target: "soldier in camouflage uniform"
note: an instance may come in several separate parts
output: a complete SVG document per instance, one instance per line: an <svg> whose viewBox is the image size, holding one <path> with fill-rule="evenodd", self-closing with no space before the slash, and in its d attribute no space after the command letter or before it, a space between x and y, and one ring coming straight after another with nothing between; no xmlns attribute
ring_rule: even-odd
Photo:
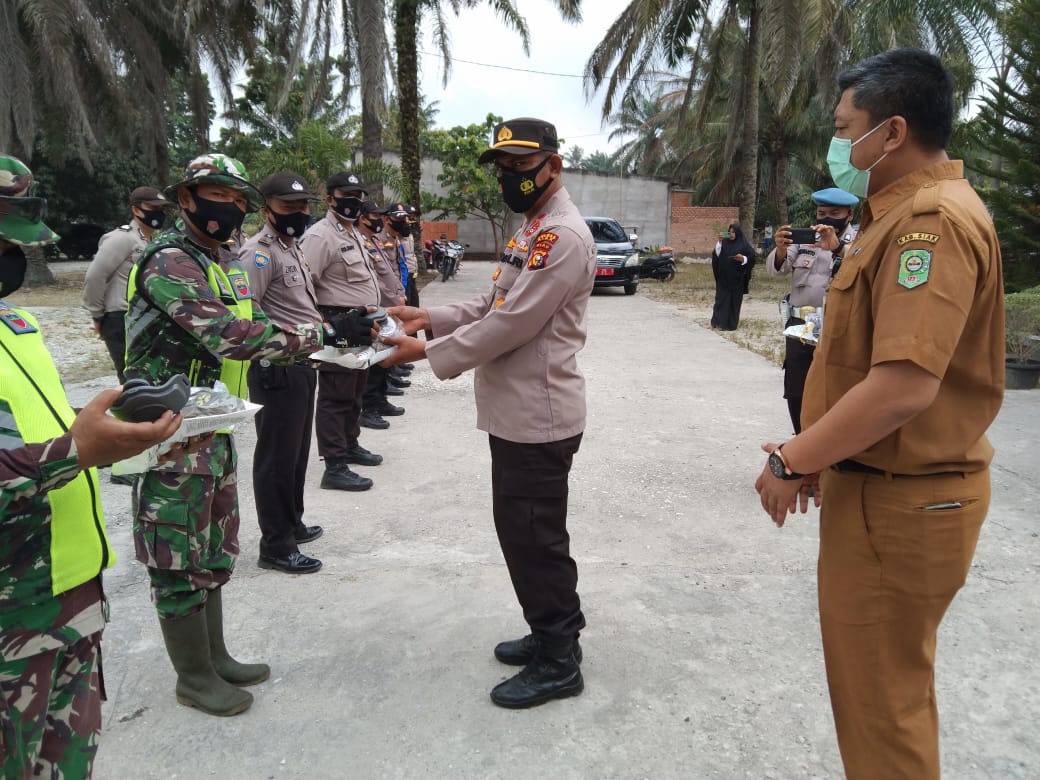
<svg viewBox="0 0 1040 780"><path fill-rule="evenodd" d="M313 322L291 328L274 325L251 301L247 276L229 263L233 261L224 244L242 224L246 211L259 208L264 201L239 161L217 154L200 156L188 164L183 180L166 189L167 197L177 200L181 210L177 226L155 238L130 273L126 376L159 384L178 373L185 373L193 386L212 386L218 378L239 396L245 397L247 361L289 359L320 349L324 336L342 343L358 323L357 312L333 318L331 323ZM134 534L137 559L148 567L153 595L169 656L177 672L177 701L215 715L235 715L249 708L253 696L238 688L267 680L270 670L266 664L240 664L227 653L223 637L221 587L229 581L239 550L236 454L230 434L217 432L197 449L146 473L136 484Z"/></svg>
<svg viewBox="0 0 1040 780"><path fill-rule="evenodd" d="M76 416L66 400L59 375L44 346L37 323L30 314L0 300L0 773L5 779L38 776L83 778L91 775L101 721L99 642L106 619L100 572L115 561L105 531L95 466L132 456L174 434L181 420L168 412L156 423L129 424L104 413L120 395L116 389L104 392ZM57 238L42 221L46 202L33 196L32 172L17 159L0 154L0 299L19 288L27 265L21 246L48 243Z"/></svg>

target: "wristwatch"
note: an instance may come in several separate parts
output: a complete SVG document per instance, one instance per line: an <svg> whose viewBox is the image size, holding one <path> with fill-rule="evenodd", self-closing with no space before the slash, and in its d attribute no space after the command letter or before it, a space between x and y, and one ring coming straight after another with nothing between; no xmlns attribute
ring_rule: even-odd
<svg viewBox="0 0 1040 780"><path fill-rule="evenodd" d="M782 456L781 447L777 447L768 457L768 466L772 474L776 477L782 480L801 480L805 475L790 470Z"/></svg>

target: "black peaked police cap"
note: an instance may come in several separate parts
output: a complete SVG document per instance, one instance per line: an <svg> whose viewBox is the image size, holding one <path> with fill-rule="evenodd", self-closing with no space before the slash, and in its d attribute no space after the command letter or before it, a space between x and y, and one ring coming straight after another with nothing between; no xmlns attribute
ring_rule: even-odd
<svg viewBox="0 0 1040 780"><path fill-rule="evenodd" d="M541 151L558 152L559 147L555 125L544 120L523 117L505 121L495 126L492 139L492 146L479 156L478 163L483 164L492 160L500 153L523 155Z"/></svg>

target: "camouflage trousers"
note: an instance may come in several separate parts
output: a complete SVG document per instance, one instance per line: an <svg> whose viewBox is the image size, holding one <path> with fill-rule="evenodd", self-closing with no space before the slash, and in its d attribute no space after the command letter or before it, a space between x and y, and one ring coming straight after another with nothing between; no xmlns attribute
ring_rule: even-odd
<svg viewBox="0 0 1040 780"><path fill-rule="evenodd" d="M0 665L0 770L5 780L35 777L75 780L91 777L101 723L101 699L98 681L98 649L101 631L67 646Z"/></svg>
<svg viewBox="0 0 1040 780"><path fill-rule="evenodd" d="M177 619L195 613L204 606L209 590L223 586L230 578L239 552L238 535L240 521L238 505L235 460L233 455L213 463L212 474L189 473L155 470L145 473L135 484L135 517L133 526L136 558L149 568L152 598L161 619Z"/></svg>

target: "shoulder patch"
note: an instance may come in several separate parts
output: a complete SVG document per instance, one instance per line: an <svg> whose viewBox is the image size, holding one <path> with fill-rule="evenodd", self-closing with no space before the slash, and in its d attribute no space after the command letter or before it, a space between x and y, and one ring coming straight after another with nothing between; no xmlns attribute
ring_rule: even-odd
<svg viewBox="0 0 1040 780"><path fill-rule="evenodd" d="M31 333L35 333L38 329L35 327L17 311L6 307L0 309L0 320L14 333L18 335Z"/></svg>
<svg viewBox="0 0 1040 780"><path fill-rule="evenodd" d="M256 251L254 258L254 265L258 268L264 268L269 264L271 259L268 253L261 251Z"/></svg>
<svg viewBox="0 0 1040 780"><path fill-rule="evenodd" d="M896 240L897 245L901 246L913 241L919 241L936 244L941 237L937 234L917 232L918 233L911 233L900 236Z"/></svg>
<svg viewBox="0 0 1040 780"><path fill-rule="evenodd" d="M537 249L537 243L536 246L536 250L531 255L526 267L530 270L538 270L546 267L548 258L547 251L541 251Z"/></svg>
<svg viewBox="0 0 1040 780"><path fill-rule="evenodd" d="M901 252L900 257L898 284L908 289L912 289L926 283L929 277L932 251L922 249L914 249Z"/></svg>

